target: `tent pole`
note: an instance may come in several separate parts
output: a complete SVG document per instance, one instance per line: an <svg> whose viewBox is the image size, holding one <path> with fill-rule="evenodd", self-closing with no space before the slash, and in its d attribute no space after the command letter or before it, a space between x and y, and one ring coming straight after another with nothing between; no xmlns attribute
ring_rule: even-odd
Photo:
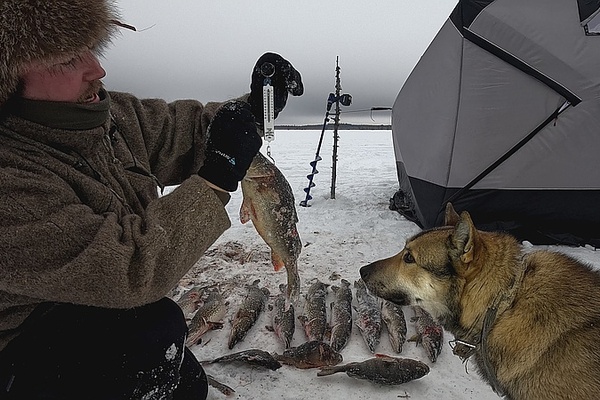
<svg viewBox="0 0 600 400"><path fill-rule="evenodd" d="M556 119L571 104L567 101L558 108L546 119L532 131L510 149L493 163L463 187L452 195L445 201L443 203L438 211L438 215L444 211L447 203L452 202L459 198L467 191L483 179L526 144L542 130L546 126L552 121Z"/></svg>

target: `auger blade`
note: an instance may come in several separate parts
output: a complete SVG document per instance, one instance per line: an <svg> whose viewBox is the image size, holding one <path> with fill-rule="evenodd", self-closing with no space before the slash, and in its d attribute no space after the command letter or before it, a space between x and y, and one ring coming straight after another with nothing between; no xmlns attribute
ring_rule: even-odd
<svg viewBox="0 0 600 400"><path fill-rule="evenodd" d="M310 162L309 165L314 168L316 166L317 162L322 160L321 157L319 157L313 161Z"/></svg>

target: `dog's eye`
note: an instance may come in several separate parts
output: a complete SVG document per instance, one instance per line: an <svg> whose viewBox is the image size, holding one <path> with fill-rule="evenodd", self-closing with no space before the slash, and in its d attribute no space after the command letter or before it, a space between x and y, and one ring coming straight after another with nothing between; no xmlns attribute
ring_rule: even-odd
<svg viewBox="0 0 600 400"><path fill-rule="evenodd" d="M403 257L403 261L406 263L415 263L415 260L411 253L407 252L406 252Z"/></svg>

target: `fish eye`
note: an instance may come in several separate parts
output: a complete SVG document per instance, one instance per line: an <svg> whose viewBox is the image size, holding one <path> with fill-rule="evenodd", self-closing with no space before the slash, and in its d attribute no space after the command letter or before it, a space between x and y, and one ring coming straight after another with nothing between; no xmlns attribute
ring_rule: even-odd
<svg viewBox="0 0 600 400"><path fill-rule="evenodd" d="M406 263L410 264L415 263L415 260L411 253L407 251L404 255L403 257L403 261Z"/></svg>

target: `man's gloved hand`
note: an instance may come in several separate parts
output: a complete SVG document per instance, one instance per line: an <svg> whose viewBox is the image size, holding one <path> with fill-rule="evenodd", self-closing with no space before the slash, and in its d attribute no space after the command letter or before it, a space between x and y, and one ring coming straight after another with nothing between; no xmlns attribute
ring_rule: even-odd
<svg viewBox="0 0 600 400"><path fill-rule="evenodd" d="M287 101L288 93L294 96L298 96L302 95L304 90L300 74L289 62L279 55L274 53L264 53L258 60L252 72L251 91L249 101L252 111L259 125L263 125L263 87L265 80L265 74L274 73L270 78L270 83L273 87L274 91L274 117L277 118L278 114L285 106Z"/></svg>
<svg viewBox="0 0 600 400"><path fill-rule="evenodd" d="M254 157L262 146L262 140L257 132L255 118L246 102L239 101L233 101L223 105L216 113L208 128L208 138L204 164L197 173L207 181L224 190L230 192L237 190L238 182L242 180Z"/></svg>

